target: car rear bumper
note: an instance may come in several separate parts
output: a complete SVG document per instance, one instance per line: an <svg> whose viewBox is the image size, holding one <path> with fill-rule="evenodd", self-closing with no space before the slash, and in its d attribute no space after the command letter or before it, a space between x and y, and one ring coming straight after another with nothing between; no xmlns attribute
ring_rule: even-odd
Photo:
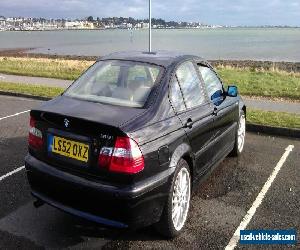
<svg viewBox="0 0 300 250"><path fill-rule="evenodd" d="M113 186L102 183L89 180L82 177L76 176L53 167L37 159L28 154L25 159L25 163L28 179L31 186L33 196L52 206L71 214L99 223L115 227L124 228L128 227L135 228L146 226L157 222L160 218L169 192L170 182L175 169L169 169L159 174L144 181L131 186L121 187Z"/></svg>

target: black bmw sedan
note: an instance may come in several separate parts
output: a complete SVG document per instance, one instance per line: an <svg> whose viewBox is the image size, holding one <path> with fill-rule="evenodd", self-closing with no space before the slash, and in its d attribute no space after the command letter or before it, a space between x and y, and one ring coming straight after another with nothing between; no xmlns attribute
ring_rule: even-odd
<svg viewBox="0 0 300 250"><path fill-rule="evenodd" d="M145 53L141 52L124 52L109 55L100 59L92 66L61 95L53 100L46 102L30 113L29 152L25 159L28 179L32 189L32 195L37 198L36 206L46 203L66 212L98 223L121 228L136 228L154 224L159 232L168 237L174 237L183 231L187 219L192 191L202 177L228 155L238 156L243 150L245 135L245 124L246 108L235 86L230 86L225 90L222 82L214 70L206 61L199 57L170 52Z"/></svg>

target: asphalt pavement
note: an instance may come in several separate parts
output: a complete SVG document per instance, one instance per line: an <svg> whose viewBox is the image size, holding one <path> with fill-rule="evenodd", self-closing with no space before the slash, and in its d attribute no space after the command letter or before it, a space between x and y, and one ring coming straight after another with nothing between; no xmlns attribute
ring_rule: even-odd
<svg viewBox="0 0 300 250"><path fill-rule="evenodd" d="M165 240L154 231L153 226L135 231L111 229L70 216L47 205L42 206L38 209L34 208L29 186L26 179L25 171L22 167L27 150L27 140L29 117L28 110L39 105L41 101L4 96L0 96L0 249L38 249L53 248L90 249L113 249L117 248L126 249L152 248L171 249L223 249L227 246L235 231L245 216L289 145L295 145L291 152L249 223L246 229L283 229L296 228L298 232L298 244L292 248L300 248L299 240L300 224L300 141L292 138L283 138L266 136L247 133L244 152L240 158L227 158L198 186L192 199L190 214L185 232L174 240ZM287 247L274 245L271 249L283 249ZM238 244L236 248L246 248ZM16 168L20 170L11 174Z"/></svg>
<svg viewBox="0 0 300 250"><path fill-rule="evenodd" d="M294 102L294 103L286 101L273 101L265 99L259 99L243 98L247 106L256 109L270 111L291 113L300 114L300 102ZM64 80L49 78L38 77L20 76L4 74L0 74L0 81L4 81L14 83L20 83L27 84L40 85L52 87L56 87L67 88L73 81Z"/></svg>
<svg viewBox="0 0 300 250"><path fill-rule="evenodd" d="M292 113L300 115L300 103L298 102L277 101L276 101L261 99L259 99L243 98L247 107L250 107L254 109L271 111L278 112L283 112Z"/></svg>

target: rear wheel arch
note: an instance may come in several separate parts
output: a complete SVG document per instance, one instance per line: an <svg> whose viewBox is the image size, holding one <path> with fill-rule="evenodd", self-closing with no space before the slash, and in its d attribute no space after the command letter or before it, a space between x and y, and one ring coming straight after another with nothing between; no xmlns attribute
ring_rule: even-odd
<svg viewBox="0 0 300 250"><path fill-rule="evenodd" d="M190 156L191 158L191 147L187 143L183 143L179 145L178 145L174 151L173 152L171 156L170 163L169 167L172 168L176 168L177 164L181 158L183 158L185 156Z"/></svg>
<svg viewBox="0 0 300 250"><path fill-rule="evenodd" d="M194 166L193 159L190 154L187 154L183 155L182 159L186 161L189 167L191 178L191 180L193 180L194 174Z"/></svg>
<svg viewBox="0 0 300 250"><path fill-rule="evenodd" d="M177 166L178 162L182 159L186 161L190 169L190 171L192 179L193 179L194 167L194 163L192 151L190 145L186 143L182 143L175 149L171 157L170 163L169 167L175 169Z"/></svg>

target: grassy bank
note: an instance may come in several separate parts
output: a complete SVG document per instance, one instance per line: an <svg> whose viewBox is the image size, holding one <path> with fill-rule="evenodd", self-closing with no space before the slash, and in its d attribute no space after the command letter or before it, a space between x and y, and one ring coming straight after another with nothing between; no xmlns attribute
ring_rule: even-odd
<svg viewBox="0 0 300 250"><path fill-rule="evenodd" d="M300 129L300 115L293 114L281 112L277 112L265 111L249 109L247 113L247 121L254 124L265 125L277 127L296 128Z"/></svg>
<svg viewBox="0 0 300 250"><path fill-rule="evenodd" d="M38 76L52 78L62 79L69 80L73 80L77 78L80 74L90 66L93 62L89 61L71 60L54 59L38 58L22 58L4 57L0 57L0 72L8 74L28 76Z"/></svg>
<svg viewBox="0 0 300 250"><path fill-rule="evenodd" d="M36 96L47 97L52 98L62 93L64 89L55 87L50 87L39 85L24 84L20 84L4 82L0 82L0 91L2 91L14 93L31 95Z"/></svg>
<svg viewBox="0 0 300 250"><path fill-rule="evenodd" d="M286 98L291 99L300 100L300 73L294 73L282 71L275 69L267 70L259 69L239 68L235 68L228 66L220 66L216 68L218 72L226 84L233 84L238 86L239 92L243 95L252 96L256 96Z"/></svg>
<svg viewBox="0 0 300 250"><path fill-rule="evenodd" d="M252 123L272 126L279 127L296 128L300 128L300 115L278 112L273 112L248 109L247 114L247 120ZM47 97L51 98L57 96L63 92L63 88L47 87L39 85L19 84L14 83L0 82L0 91L24 94L38 96Z"/></svg>
<svg viewBox="0 0 300 250"><path fill-rule="evenodd" d="M241 95L254 96L260 96L274 98L283 98L296 100L300 100L300 73L286 72L273 68L266 70L259 68L258 69L246 67L242 68L218 65L216 69L226 84L234 84L238 86ZM62 79L73 80L77 78L81 73L93 63L93 61L72 60L37 58L26 58L0 57L0 72L3 73L30 76L38 76Z"/></svg>

